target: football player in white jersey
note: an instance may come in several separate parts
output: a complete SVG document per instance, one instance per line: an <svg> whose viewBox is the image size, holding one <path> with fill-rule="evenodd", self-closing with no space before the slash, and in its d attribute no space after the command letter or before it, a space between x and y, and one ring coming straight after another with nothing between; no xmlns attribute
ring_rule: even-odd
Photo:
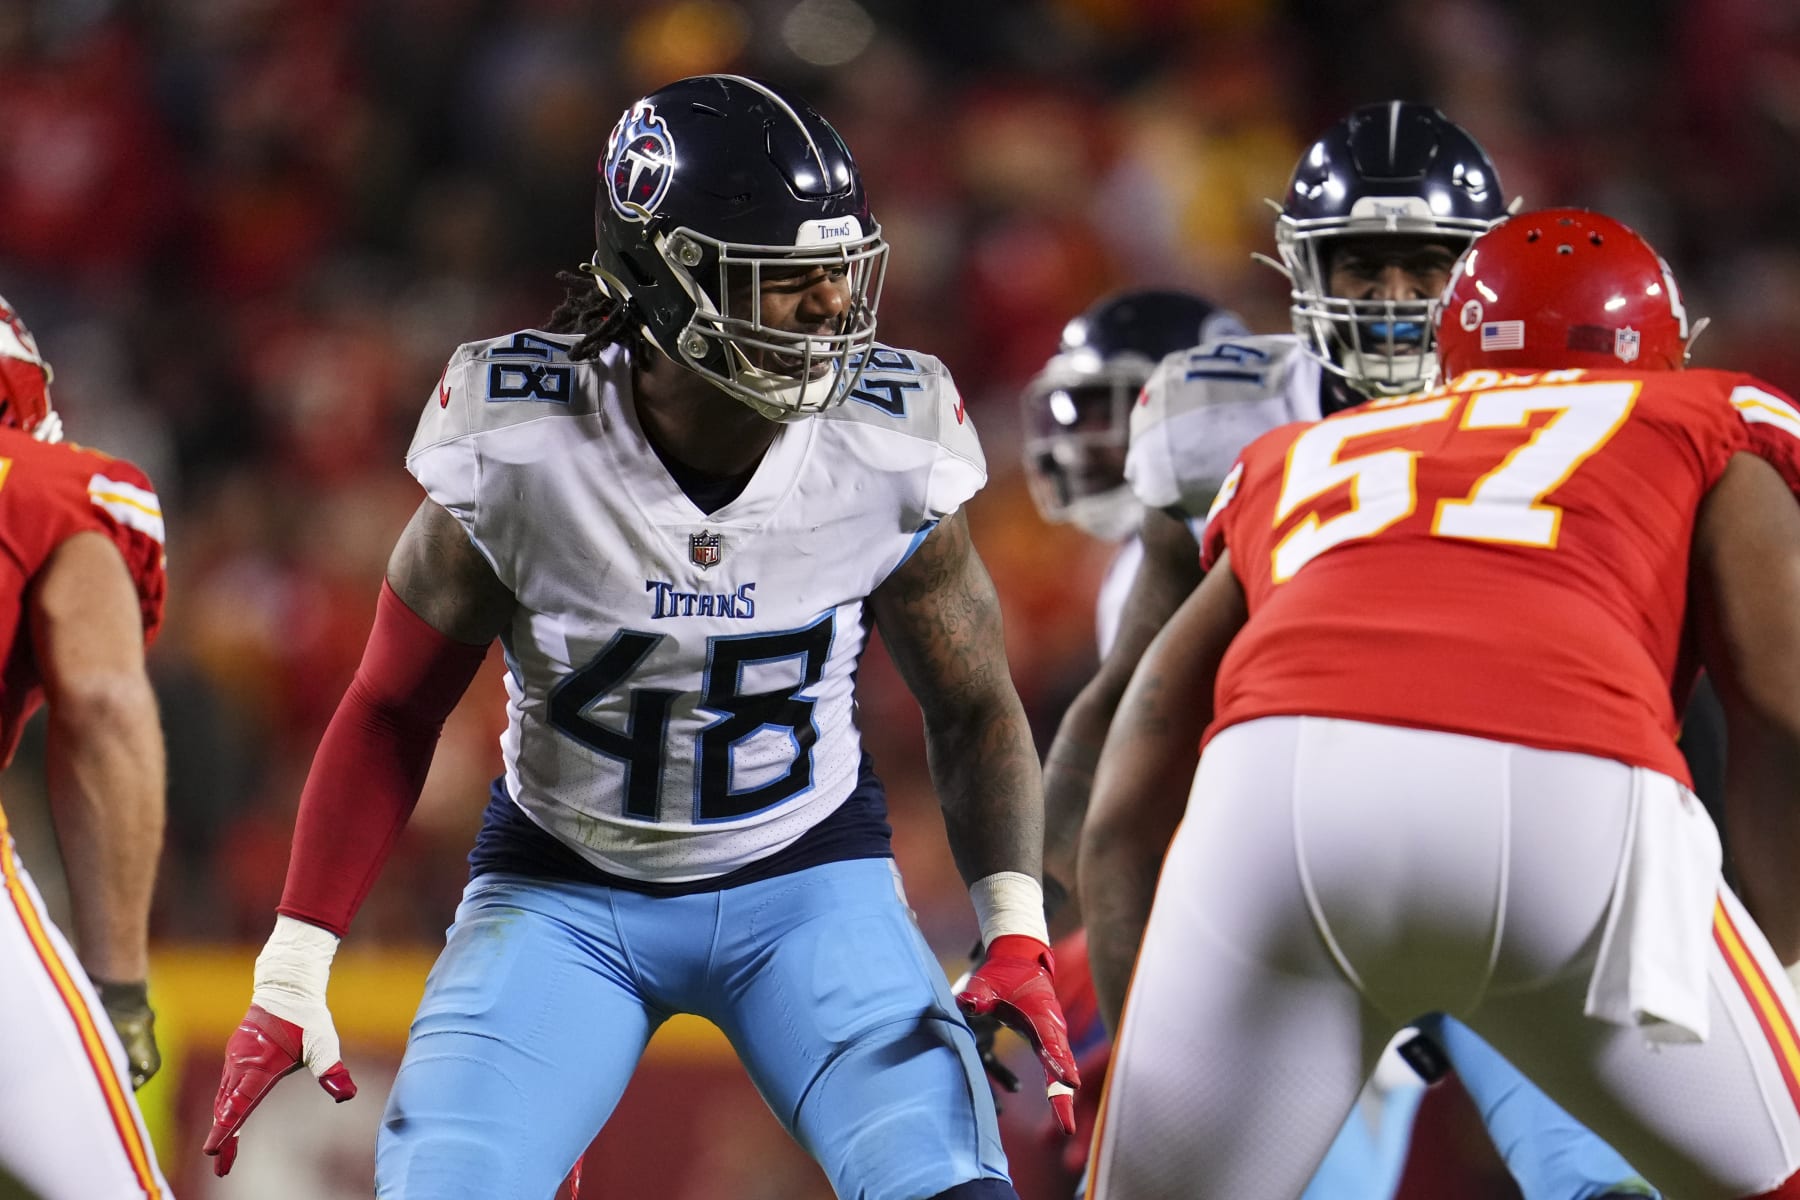
<svg viewBox="0 0 1800 1200"><path fill-rule="evenodd" d="M1304 151L1284 196L1275 230L1281 269L1290 281L1294 334L1224 338L1169 356L1158 366L1133 414L1126 475L1144 511L1140 535L1146 552L1128 596L1113 650L1067 712L1046 760L1045 888L1053 900L1073 890L1075 849L1099 752L1119 701L1146 646L1200 580L1197 529L1239 450L1268 429L1426 386L1436 371L1428 312L1463 247L1506 213L1500 180L1484 151L1465 131L1426 105L1393 102L1359 107ZM1428 1040L1410 1048L1424 1070L1446 1059L1469 1092L1527 1200L1591 1200L1595 1197L1656 1194L1621 1157L1554 1104L1459 1023L1434 1017L1420 1023ZM1373 1152L1357 1167L1351 1155L1334 1153L1308 1196L1389 1196L1398 1184L1401 1163ZM1405 1150L1383 1132L1367 1144ZM1052 915L1058 933L1074 924L1071 916ZM1382 1115L1374 1106L1351 1122Z"/></svg>
<svg viewBox="0 0 1800 1200"><path fill-rule="evenodd" d="M460 347L428 402L406 462L429 495L394 550L365 658L321 745L303 794L286 888L244 1021L230 1041L207 1152L228 1170L244 1119L279 1076L306 1065L339 1100L354 1094L325 1001L330 958L418 796L438 730L496 637L505 649L508 729L469 884L419 1009L377 1142L379 1197L548 1197L612 1112L652 1034L673 1013L700 1014L725 1032L776 1117L819 1162L838 1194L895 1200L1014 1198L965 1012L1002 1015L1041 1051L1053 1107L1069 1115L1077 1076L1056 1002L1038 876L1042 828L1038 759L1003 653L999 607L959 509L985 480L984 458L960 397L937 359L873 341L886 250L850 155L834 128L796 96L741 76L684 79L644 97L623 114L599 163L595 258L549 326ZM891 857L883 794L860 742L853 680L873 624L923 709L931 770L982 932L985 957L955 996L911 917Z"/></svg>
<svg viewBox="0 0 1800 1200"><path fill-rule="evenodd" d="M1125 477L1131 411L1154 368L1167 355L1200 344L1251 336L1240 317L1192 292L1164 287L1124 291L1100 299L1066 324L1057 351L1021 393L1026 478L1034 504L1045 522L1073 524L1098 540L1119 545L1096 600L1096 645L1103 659L1115 639L1122 610L1143 551L1137 536L1143 510Z"/></svg>

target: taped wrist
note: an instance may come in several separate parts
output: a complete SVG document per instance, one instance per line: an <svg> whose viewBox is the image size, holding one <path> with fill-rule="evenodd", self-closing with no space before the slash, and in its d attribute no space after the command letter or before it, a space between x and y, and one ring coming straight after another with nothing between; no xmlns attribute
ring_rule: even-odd
<svg viewBox="0 0 1800 1200"><path fill-rule="evenodd" d="M323 928L286 916L277 916L273 931L255 962L253 985L260 1001L266 997L279 1003L311 1004L324 1002L330 967L341 939ZM264 1004L272 1012L287 1019L294 1019Z"/></svg>
<svg viewBox="0 0 1800 1200"><path fill-rule="evenodd" d="M1028 936L1048 946L1049 939L1044 910L1044 893L1038 880L1022 872L1002 871L981 878L970 885L970 897L979 922L983 946L991 946L996 938L1009 935Z"/></svg>
<svg viewBox="0 0 1800 1200"><path fill-rule="evenodd" d="M302 1035L303 1059L316 1075L341 1059L337 1035L329 1014L326 997L329 972L340 938L326 930L282 914L255 963L252 1003L300 1028Z"/></svg>

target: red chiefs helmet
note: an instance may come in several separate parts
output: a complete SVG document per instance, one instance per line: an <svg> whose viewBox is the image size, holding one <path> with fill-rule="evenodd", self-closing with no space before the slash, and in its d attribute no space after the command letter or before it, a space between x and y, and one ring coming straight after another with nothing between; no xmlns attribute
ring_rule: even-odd
<svg viewBox="0 0 1800 1200"><path fill-rule="evenodd" d="M1569 368L1671 370L1683 367L1690 335L1688 318L1675 281L1666 263L1644 239L1619 221L1588 210L1560 208L1515 215L1477 238L1459 262L1441 301L1436 325L1441 379L1448 380L1472 369L1537 370Z"/></svg>
<svg viewBox="0 0 1800 1200"><path fill-rule="evenodd" d="M48 393L53 370L43 358L31 333L4 297L0 297L0 426L19 429L43 441L59 441L61 437L61 418L52 411Z"/></svg>

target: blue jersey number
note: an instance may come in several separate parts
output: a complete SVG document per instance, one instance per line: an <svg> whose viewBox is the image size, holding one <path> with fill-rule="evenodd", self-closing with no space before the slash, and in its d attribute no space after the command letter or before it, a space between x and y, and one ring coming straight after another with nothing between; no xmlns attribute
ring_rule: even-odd
<svg viewBox="0 0 1800 1200"><path fill-rule="evenodd" d="M1185 378L1189 380L1212 379L1249 382L1261 385L1266 375L1269 353L1255 347L1229 342L1221 342L1205 350L1190 353Z"/></svg>
<svg viewBox="0 0 1800 1200"><path fill-rule="evenodd" d="M822 680L833 637L833 613L798 631L708 638L706 671L699 703L720 716L699 733L696 755L696 812L698 821L726 820L763 810L790 798L812 786L812 749L819 732L812 718L816 701L799 694ZM620 690L662 641L664 635L623 630L585 666L558 685L549 696L550 726L599 754L624 764L625 815L645 820L658 821L670 711L679 691L651 688L630 688L627 720L621 730L593 720L586 713L597 701ZM732 790L732 755L739 742L767 728L788 734L796 750L794 761L783 776L754 787ZM755 692L744 691L748 666L794 662L792 684Z"/></svg>

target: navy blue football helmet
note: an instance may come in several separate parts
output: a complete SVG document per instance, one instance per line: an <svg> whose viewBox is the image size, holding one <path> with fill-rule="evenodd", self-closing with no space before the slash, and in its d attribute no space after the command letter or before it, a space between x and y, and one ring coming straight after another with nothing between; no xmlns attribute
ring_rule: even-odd
<svg viewBox="0 0 1800 1200"><path fill-rule="evenodd" d="M1022 392L1025 467L1032 497L1045 521L1073 523L1102 540L1120 540L1135 527L1139 509L1124 476L1131 406L1161 359L1205 342L1249 334L1239 317L1188 291L1160 289L1126 291L1098 301L1066 324L1058 350Z"/></svg>
<svg viewBox="0 0 1800 1200"><path fill-rule="evenodd" d="M831 125L802 100L766 83L734 75L706 75L679 80L635 102L619 119L598 166L596 249L590 268L602 290L628 306L626 321L658 349L772 420L809 416L842 401L854 387L874 339L877 309L887 252L850 152ZM765 271L802 272L822 269L848 278L848 304L835 332L801 334L764 325L759 300Z"/></svg>
<svg viewBox="0 0 1800 1200"><path fill-rule="evenodd" d="M1456 254L1507 213L1498 173L1484 151L1466 131L1427 105L1396 101L1360 107L1329 129L1303 154L1293 174L1275 228L1283 268L1291 280L1291 309L1295 330L1305 348L1331 372L1365 395L1399 394L1425 387L1435 374L1430 301L1349 300L1328 295L1331 240L1345 237L1396 236L1445 242Z"/></svg>

